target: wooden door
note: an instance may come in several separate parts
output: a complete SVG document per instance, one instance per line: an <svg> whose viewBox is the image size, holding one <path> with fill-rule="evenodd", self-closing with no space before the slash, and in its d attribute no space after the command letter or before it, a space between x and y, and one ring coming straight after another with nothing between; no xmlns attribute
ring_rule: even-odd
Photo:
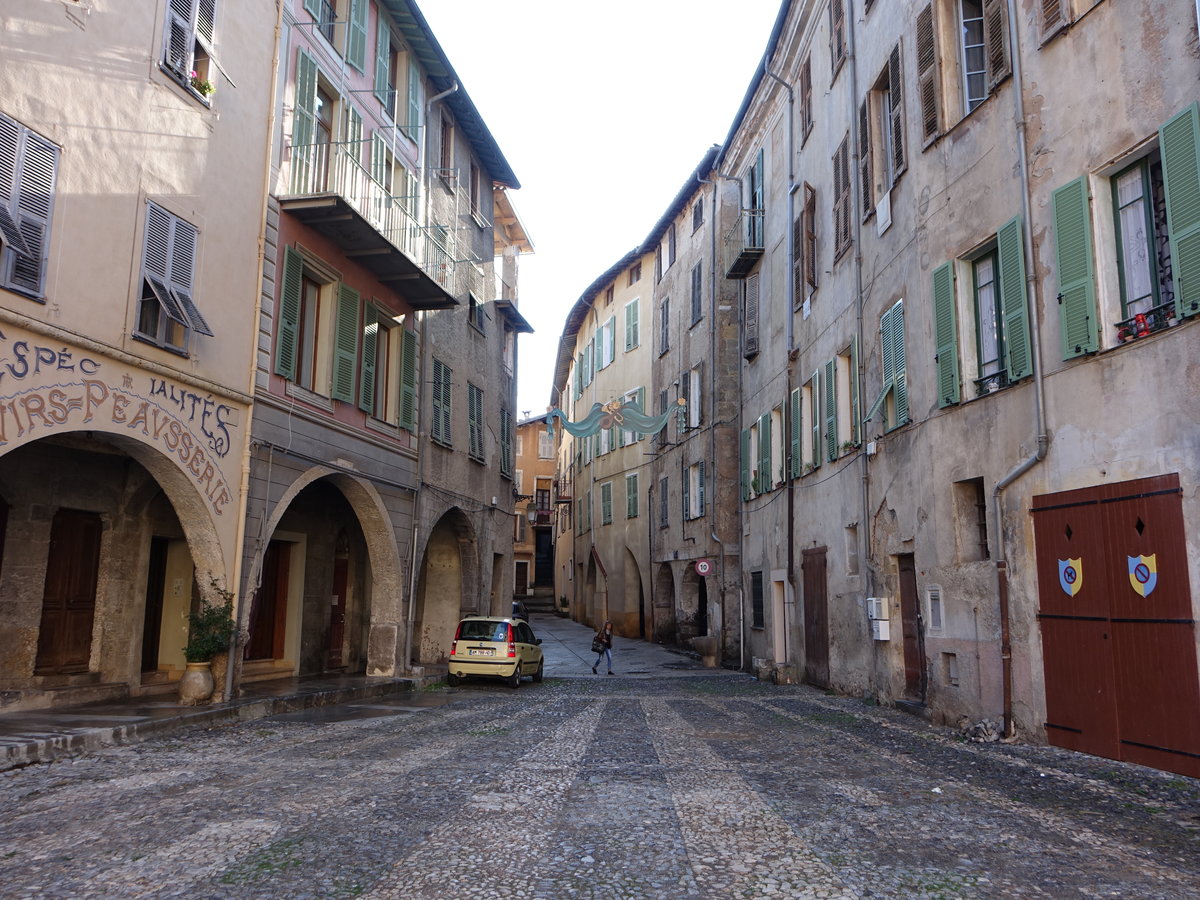
<svg viewBox="0 0 1200 900"><path fill-rule="evenodd" d="M329 669L343 667L343 650L348 583L348 557L338 555L334 560L333 587L331 599L330 625L327 646L326 664Z"/></svg>
<svg viewBox="0 0 1200 900"><path fill-rule="evenodd" d="M514 590L517 597L522 597L528 595L529 581L529 562L517 559L514 566L515 578Z"/></svg>
<svg viewBox="0 0 1200 900"><path fill-rule="evenodd" d="M250 633L244 656L245 660L279 659L283 657L288 591L288 577L291 545L285 542L271 540L264 556L262 582L252 605L249 626Z"/></svg>
<svg viewBox="0 0 1200 900"><path fill-rule="evenodd" d="M803 609L805 632L805 657L804 680L808 683L821 687L829 687L829 648L827 582L827 547L803 550L802 570L803 592Z"/></svg>
<svg viewBox="0 0 1200 900"><path fill-rule="evenodd" d="M145 607L143 625L141 673L157 671L165 585L168 539L161 537L152 537L147 575Z"/></svg>
<svg viewBox="0 0 1200 900"><path fill-rule="evenodd" d="M60 674L86 672L89 668L102 532L102 524L99 514L61 508L53 518L45 579L35 674Z"/></svg>
<svg viewBox="0 0 1200 900"><path fill-rule="evenodd" d="M912 554L897 555L901 612L901 619L906 698L924 703L927 682L924 658L922 625L916 579L914 558Z"/></svg>

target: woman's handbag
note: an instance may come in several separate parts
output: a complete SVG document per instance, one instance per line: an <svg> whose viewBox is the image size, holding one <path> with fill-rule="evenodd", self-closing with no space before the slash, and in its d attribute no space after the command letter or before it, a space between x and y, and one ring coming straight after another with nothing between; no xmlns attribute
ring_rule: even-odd
<svg viewBox="0 0 1200 900"><path fill-rule="evenodd" d="M599 654L603 652L606 648L604 643L600 636L596 634L593 638L591 646L591 652Z"/></svg>

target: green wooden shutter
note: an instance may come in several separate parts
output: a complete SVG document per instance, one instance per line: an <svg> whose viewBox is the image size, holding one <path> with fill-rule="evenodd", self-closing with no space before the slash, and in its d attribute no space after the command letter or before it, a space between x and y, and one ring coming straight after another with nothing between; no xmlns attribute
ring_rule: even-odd
<svg viewBox="0 0 1200 900"><path fill-rule="evenodd" d="M933 303L935 330L935 360L938 390L938 407L944 407L958 403L961 397L960 390L954 283L954 267L950 261L934 270L932 277Z"/></svg>
<svg viewBox="0 0 1200 900"><path fill-rule="evenodd" d="M850 423L851 439L857 446L861 440L861 420L859 370L859 346L857 335L851 346L849 383L850 387L851 413Z"/></svg>
<svg viewBox="0 0 1200 900"><path fill-rule="evenodd" d="M698 505L698 516L705 516L705 463L702 459L698 464L698 486L699 490Z"/></svg>
<svg viewBox="0 0 1200 900"><path fill-rule="evenodd" d="M365 58L367 38L369 0L351 0L348 22L348 32L346 58L349 63L360 72L365 72Z"/></svg>
<svg viewBox="0 0 1200 900"><path fill-rule="evenodd" d="M894 387L897 419L895 423L897 427L906 424L909 419L905 349L905 337L903 301L898 301L893 308L894 313L893 318Z"/></svg>
<svg viewBox="0 0 1200 900"><path fill-rule="evenodd" d="M1024 256L1022 220L1018 215L1000 228L997 237L1000 298L1004 325L1005 366L1010 380L1015 381L1032 374L1032 355L1026 296L1026 274Z"/></svg>
<svg viewBox="0 0 1200 900"><path fill-rule="evenodd" d="M1180 318L1193 315L1200 311L1200 105L1193 103L1162 126L1159 133L1164 176L1169 238L1172 264L1174 269L1176 316Z"/></svg>
<svg viewBox="0 0 1200 900"><path fill-rule="evenodd" d="M386 143L377 131L372 137L372 148L370 166L372 178L381 185L387 185L386 168L389 153Z"/></svg>
<svg viewBox="0 0 1200 900"><path fill-rule="evenodd" d="M626 476L625 482L626 488L626 512L627 518L634 518L638 516L638 478L636 472Z"/></svg>
<svg viewBox="0 0 1200 900"><path fill-rule="evenodd" d="M286 247L278 312L278 323L275 365L274 372L291 381L295 381L301 304L303 257L290 247Z"/></svg>
<svg viewBox="0 0 1200 900"><path fill-rule="evenodd" d="M759 444L760 462L759 471L760 493L764 493L773 489L774 483L772 472L771 439L771 417L769 412L763 414L759 420Z"/></svg>
<svg viewBox="0 0 1200 900"><path fill-rule="evenodd" d="M381 12L377 25L377 35L374 80L374 94L387 111L391 112L389 91L390 59L390 32Z"/></svg>
<svg viewBox="0 0 1200 900"><path fill-rule="evenodd" d="M421 74L419 68L411 57L408 62L407 85L407 113L404 132L414 142L418 140L421 115Z"/></svg>
<svg viewBox="0 0 1200 900"><path fill-rule="evenodd" d="M354 402L354 381L358 352L358 332L360 297L359 292L342 283L339 287L337 307L335 320L333 381L331 395L335 399L350 403Z"/></svg>
<svg viewBox="0 0 1200 900"><path fill-rule="evenodd" d="M645 412L645 387L638 387L635 393L634 402L639 412ZM640 441L645 435L639 432L634 432L634 441Z"/></svg>
<svg viewBox="0 0 1200 900"><path fill-rule="evenodd" d="M1086 176L1082 176L1053 192L1053 208L1058 276L1061 343L1064 360L1098 350L1097 318L1091 242L1088 218L1089 196Z"/></svg>
<svg viewBox="0 0 1200 900"><path fill-rule="evenodd" d="M371 416L375 410L375 383L380 313L373 303L366 303L363 310L361 367L359 398L359 408Z"/></svg>
<svg viewBox="0 0 1200 900"><path fill-rule="evenodd" d="M310 193L315 189L312 182L314 170L314 136L318 70L315 61L301 48L297 57L296 81L291 143L292 193Z"/></svg>
<svg viewBox="0 0 1200 900"><path fill-rule="evenodd" d="M823 455L822 451L821 430L822 421L821 410L822 399L821 380L821 373L819 369L813 372L810 381L810 389L812 421L809 426L810 432L810 440L811 462L814 469L822 464Z"/></svg>
<svg viewBox="0 0 1200 900"><path fill-rule="evenodd" d="M402 328L401 392L400 403L400 426L409 430L415 429L416 422L417 392L417 364L416 353L417 343L415 333L407 328Z"/></svg>
<svg viewBox="0 0 1200 900"><path fill-rule="evenodd" d="M636 300L625 306L625 350L629 351L635 348L639 343L639 336L638 329L639 321L638 310L639 304Z"/></svg>
<svg viewBox="0 0 1200 900"><path fill-rule="evenodd" d="M837 460L838 452L836 369L836 360L830 360L825 364L824 381L824 410L825 432L824 437L826 456L829 461Z"/></svg>
<svg viewBox="0 0 1200 900"><path fill-rule="evenodd" d="M314 19L320 21L320 11L321 5L320 0L304 0L304 9L312 15Z"/></svg>
<svg viewBox="0 0 1200 900"><path fill-rule="evenodd" d="M742 497L743 501L748 501L751 496L750 459L751 448L750 433L749 429L743 429L741 435L741 469Z"/></svg>
<svg viewBox="0 0 1200 900"><path fill-rule="evenodd" d="M682 509L682 520L687 521L692 518L690 506L690 473L687 465L681 465Z"/></svg>
<svg viewBox="0 0 1200 900"><path fill-rule="evenodd" d="M791 478L795 478L802 474L801 403L801 390L797 388L791 391L790 398L790 467L789 474Z"/></svg>

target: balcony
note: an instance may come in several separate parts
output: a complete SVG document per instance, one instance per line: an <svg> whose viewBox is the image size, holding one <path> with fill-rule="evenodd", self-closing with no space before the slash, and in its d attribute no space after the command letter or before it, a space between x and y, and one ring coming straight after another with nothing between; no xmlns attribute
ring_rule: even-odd
<svg viewBox="0 0 1200 900"><path fill-rule="evenodd" d="M337 244L346 254L372 272L381 282L391 285L416 309L442 309L457 306L458 276L455 260L440 229L422 226L414 213L417 198L392 194L363 167L357 157L360 143L322 143L291 147L291 183L280 201L281 209Z"/></svg>
<svg viewBox="0 0 1200 900"><path fill-rule="evenodd" d="M738 218L723 237L723 263L726 277L732 279L744 279L764 253L764 209L747 209L742 211Z"/></svg>

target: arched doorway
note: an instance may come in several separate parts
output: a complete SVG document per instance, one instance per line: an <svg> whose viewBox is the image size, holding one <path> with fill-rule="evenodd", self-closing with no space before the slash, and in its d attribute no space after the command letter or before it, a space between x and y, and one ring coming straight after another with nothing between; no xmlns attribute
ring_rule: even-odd
<svg viewBox="0 0 1200 900"><path fill-rule="evenodd" d="M683 644L694 637L709 635L709 618L707 580L695 571L694 563L688 563L684 569L682 575L679 620L679 639Z"/></svg>
<svg viewBox="0 0 1200 900"><path fill-rule="evenodd" d="M655 579L655 588L653 600L653 637L655 641L673 643L677 641L675 609L676 604L674 578L670 565L662 562L658 567Z"/></svg>
<svg viewBox="0 0 1200 900"><path fill-rule="evenodd" d="M610 614L611 619L618 615L622 624L622 632L627 635L637 635L640 639L646 635L642 579L639 565L632 551L626 548L624 556L621 597L619 601L619 610ZM610 599L610 606L616 605Z"/></svg>
<svg viewBox="0 0 1200 900"><path fill-rule="evenodd" d="M444 513L430 533L421 560L415 597L411 660L417 664L445 664L456 624L462 616L489 611L480 609L477 594L467 587L477 580L475 558L476 540L469 520L462 510L455 507Z"/></svg>

